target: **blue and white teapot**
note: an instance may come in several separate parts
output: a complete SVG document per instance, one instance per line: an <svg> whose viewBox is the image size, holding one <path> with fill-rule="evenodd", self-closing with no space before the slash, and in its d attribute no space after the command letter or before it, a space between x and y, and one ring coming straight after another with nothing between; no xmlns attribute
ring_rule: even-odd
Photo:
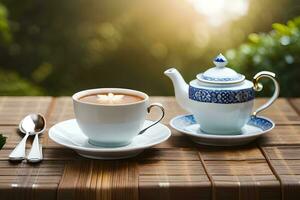
<svg viewBox="0 0 300 200"><path fill-rule="evenodd" d="M242 75L227 67L227 59L221 54L214 59L215 66L209 69L203 73L199 73L188 85L184 80L179 72L174 68L169 69L164 72L172 81L175 89L176 100L182 108L193 114L202 131L215 134L235 134L240 132L242 128L248 121L251 116L253 116L269 107L278 97L279 93L279 85L275 78L275 74L271 72L265 71L260 72L255 75L252 81L246 80L244 75ZM275 86L275 90L272 97L267 102L252 113L255 95L255 91L261 91L263 87L261 83L258 82L259 79L265 77L270 78L273 82Z"/></svg>

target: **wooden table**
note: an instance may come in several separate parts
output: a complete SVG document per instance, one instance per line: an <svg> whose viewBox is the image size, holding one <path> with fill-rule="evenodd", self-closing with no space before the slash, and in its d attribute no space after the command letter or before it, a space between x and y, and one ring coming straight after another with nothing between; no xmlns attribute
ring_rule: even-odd
<svg viewBox="0 0 300 200"><path fill-rule="evenodd" d="M276 121L276 128L254 143L242 147L226 148L208 147L194 144L186 137L172 129L172 137L166 142L147 150L136 158L124 160L109 161L93 160L82 158L72 151L56 144L48 138L48 134L44 134L41 139L44 149L44 161L39 164L30 164L25 161L16 164L8 161L8 156L11 151L20 140L21 136L17 131L17 124L27 113L41 113L46 116L49 128L54 124L63 120L73 118L72 102L70 97L53 98L49 97L0 97L0 132L8 137L7 143L0 152L0 199L63 199L165 199L184 199L188 200L199 199L300 199L300 99L280 99L268 110L262 114ZM185 112L178 107L173 97L151 97L151 101L160 102L165 105L167 114L162 123L167 124L172 117ZM262 104L266 99L258 99L255 104ZM149 118L155 118L158 113L152 113ZM32 141L28 141L26 149L29 149Z"/></svg>

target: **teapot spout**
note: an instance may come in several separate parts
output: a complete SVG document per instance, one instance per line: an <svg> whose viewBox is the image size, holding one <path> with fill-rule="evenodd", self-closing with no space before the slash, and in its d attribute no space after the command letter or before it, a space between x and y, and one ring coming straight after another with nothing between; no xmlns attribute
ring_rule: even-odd
<svg viewBox="0 0 300 200"><path fill-rule="evenodd" d="M178 71L178 70L174 68L171 68L167 70L163 73L171 79L174 87L175 93L175 97L178 104L185 110L189 112L189 106L188 89L188 85L185 81L181 75Z"/></svg>

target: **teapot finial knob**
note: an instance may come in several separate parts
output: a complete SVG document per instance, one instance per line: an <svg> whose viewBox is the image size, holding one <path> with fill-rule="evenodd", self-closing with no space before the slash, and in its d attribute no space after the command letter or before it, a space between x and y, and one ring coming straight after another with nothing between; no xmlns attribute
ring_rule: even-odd
<svg viewBox="0 0 300 200"><path fill-rule="evenodd" d="M214 59L214 63L216 67L225 67L226 66L228 62L226 58L225 59L225 55L224 57L221 53Z"/></svg>

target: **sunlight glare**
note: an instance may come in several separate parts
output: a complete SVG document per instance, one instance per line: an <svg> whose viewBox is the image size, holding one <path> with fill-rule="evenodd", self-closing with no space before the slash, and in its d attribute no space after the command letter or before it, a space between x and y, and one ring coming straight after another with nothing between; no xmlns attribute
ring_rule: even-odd
<svg viewBox="0 0 300 200"><path fill-rule="evenodd" d="M232 0L228 1L222 0L187 0L194 8L198 13L204 15L212 26L219 26L225 22L233 20L238 18L246 14L247 14L248 9L249 5L249 0Z"/></svg>

